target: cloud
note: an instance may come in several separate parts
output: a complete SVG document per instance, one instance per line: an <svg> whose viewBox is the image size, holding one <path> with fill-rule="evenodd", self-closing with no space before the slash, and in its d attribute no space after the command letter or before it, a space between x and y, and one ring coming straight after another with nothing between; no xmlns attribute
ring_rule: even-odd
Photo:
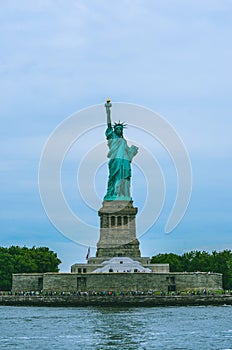
<svg viewBox="0 0 232 350"><path fill-rule="evenodd" d="M121 1L108 7L105 1L93 2L88 6L82 1L70 1L68 5L58 1L42 2L38 5L32 6L25 1L20 9L14 1L16 16L8 9L11 21L7 22L3 28L3 35L6 39L3 43L3 68L8 68L8 87L14 90L14 85L21 86L27 84L40 92L42 87L49 91L52 87L55 93L65 94L67 87L70 95L76 90L77 95L86 90L93 82L96 87L103 88L102 82L108 86L107 80L115 81L116 90L121 84L122 91L126 81L126 88L130 87L132 93L141 86L145 85L159 95L165 86L167 94L187 96L199 94L209 95L215 83L224 82L223 67L218 67L218 58L222 59L227 66L231 60L231 50L224 51L229 39L228 23L218 26L217 18L223 15L215 11L225 6L217 6L215 10L209 2L200 6L191 1L187 7L181 2L181 11L168 1L163 5L149 1L145 3L138 1L133 1L133 5L126 1ZM190 14L191 8L191 16L186 16L186 12ZM192 71L199 72L193 76ZM122 73L118 77L118 69ZM9 44L13 39L14 45ZM218 95L222 90L218 88ZM9 82L9 73L12 83ZM215 40L217 44L215 51ZM227 83L229 88L229 79Z"/></svg>
<svg viewBox="0 0 232 350"><path fill-rule="evenodd" d="M40 157L44 144L54 128L70 114L79 109L103 102L108 95L115 101L123 101L144 105L161 113L173 126L184 142L193 162L194 198L187 223L182 229L179 225L178 230L191 230L192 220L200 219L195 231L214 219L215 211L214 202L219 200L221 213L217 218L221 225L220 236L228 242L227 225L231 201L229 195L231 168L231 100L230 95L232 75L231 65L232 57L231 35L232 29L230 0L196 0L184 1L120 0L116 2L73 0L66 2L59 0L37 1L21 0L2 1L0 17L1 23L0 34L1 55L0 62L1 86L1 154L2 214L6 219L15 218L14 225L8 230L6 223L3 231L10 234L2 242L18 241L21 236L24 243L42 241L51 227L40 204L37 182L37 175ZM88 151L87 142L93 146L104 141L104 127L87 135L70 149L63 165L65 185L63 189L75 211L81 202L76 197L76 172L80 162ZM169 157L158 143L129 126L125 136L134 143L140 143L154 154L164 171L169 190L173 188L175 176ZM202 235L192 231L192 236L182 242L175 236L168 241L160 233L158 245L162 251L184 249L184 244L189 248L218 245L217 231L212 238L208 233L202 243ZM139 189L134 188L134 199L141 207L144 197L139 194L143 181L140 173L135 171L133 181ZM99 182L98 192L104 192L106 184L101 173L97 178ZM52 245L55 238L59 242L59 235L54 228L53 237L48 236L46 243ZM34 227L34 236L28 241L23 231ZM155 241L143 246L151 255L156 246ZM168 213L173 193L169 193L164 212ZM198 212L203 196L205 200L202 216ZM89 220L98 223L96 213L91 213ZM82 211L83 218L88 218L89 210ZM225 203L219 193L228 194ZM62 242L54 246L62 250ZM162 233L163 224L156 229ZM217 197L209 197L209 191ZM104 115L95 117L105 120ZM100 156L93 159L97 164ZM21 220L25 225L19 227ZM84 184L83 191L88 187Z"/></svg>

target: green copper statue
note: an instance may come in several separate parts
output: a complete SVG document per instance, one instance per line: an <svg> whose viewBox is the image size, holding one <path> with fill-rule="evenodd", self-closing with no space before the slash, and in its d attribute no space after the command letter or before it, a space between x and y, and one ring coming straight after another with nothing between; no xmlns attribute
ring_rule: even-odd
<svg viewBox="0 0 232 350"><path fill-rule="evenodd" d="M131 147L128 146L126 141L123 136L123 128L125 128L125 124L119 122L114 124L112 128L110 113L110 108L113 106L108 98L105 104L107 119L107 123L106 136L108 143L109 151L107 157L110 158L108 166L109 166L109 172L108 185L107 192L103 200L124 200L131 201L130 190L131 166L131 162L133 158L138 152L138 147L132 145Z"/></svg>

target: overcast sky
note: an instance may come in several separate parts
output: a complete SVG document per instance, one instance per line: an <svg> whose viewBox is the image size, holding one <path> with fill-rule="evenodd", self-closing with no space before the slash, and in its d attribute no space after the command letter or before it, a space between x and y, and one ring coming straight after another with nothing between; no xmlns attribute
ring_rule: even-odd
<svg viewBox="0 0 232 350"><path fill-rule="evenodd" d="M36 1L20 0L1 1L0 54L1 93L1 232L0 246L21 245L34 246L46 246L55 251L63 262L60 270L69 271L70 265L79 261L84 261L88 245L77 244L57 230L49 220L41 203L38 185L38 171L41 154L47 139L57 126L73 114L92 105L104 104L106 97L110 96L113 102L121 102L141 105L158 113L169 122L181 138L189 154L192 166L193 184L191 200L184 218L169 235L164 230L176 193L172 160L155 144L150 151L158 160L164 174L166 185L166 194L164 207L158 220L140 240L142 255L147 256L165 252L181 253L194 249L211 251L215 250L232 249L231 239L232 195L232 120L231 115L232 99L231 94L232 72L232 2L228 0L157 0L120 0L113 2L102 0L40 0ZM97 210L89 210L79 195L75 176L83 153L78 153L80 149L88 153L83 140L71 149L64 167L64 188L66 199L90 225L99 226ZM146 196L140 188L147 187L143 172L134 164L133 173L133 201L140 211ZM99 197L104 196L107 179L107 167L104 163L96 175L96 191ZM141 144L145 143L140 134L128 126L125 136ZM104 142L104 127L98 127L93 137L88 137L95 143ZM105 123L104 108L102 119L95 123ZM80 244L84 240L79 232ZM91 248L92 256L96 252Z"/></svg>

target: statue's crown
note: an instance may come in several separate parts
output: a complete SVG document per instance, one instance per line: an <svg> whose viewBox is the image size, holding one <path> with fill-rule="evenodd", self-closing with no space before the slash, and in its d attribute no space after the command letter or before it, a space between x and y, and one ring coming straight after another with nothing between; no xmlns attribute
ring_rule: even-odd
<svg viewBox="0 0 232 350"><path fill-rule="evenodd" d="M114 129L118 127L122 128L123 129L127 127L127 124L123 123L125 122L120 122L120 120L118 123L114 122L114 126L113 124Z"/></svg>

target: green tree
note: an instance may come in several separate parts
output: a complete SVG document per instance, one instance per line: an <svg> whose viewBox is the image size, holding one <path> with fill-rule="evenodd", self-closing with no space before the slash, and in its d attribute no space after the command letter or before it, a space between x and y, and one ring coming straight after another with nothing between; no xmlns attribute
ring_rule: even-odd
<svg viewBox="0 0 232 350"><path fill-rule="evenodd" d="M212 251L212 255L213 259L212 266L212 271L215 272L219 272L223 274L223 285L224 289L232 289L232 254L231 250L225 250L221 252Z"/></svg>
<svg viewBox="0 0 232 350"><path fill-rule="evenodd" d="M50 250L46 247L38 247L40 248L32 247L33 248L14 246L8 248L0 247L0 290L10 290L12 285L12 274L15 273L55 272L59 272L58 266L61 262L56 253Z"/></svg>
<svg viewBox="0 0 232 350"><path fill-rule="evenodd" d="M12 274L14 271L14 264L13 257L9 253L7 250L7 248L4 248L0 247L0 290L9 290L11 289L12 281Z"/></svg>
<svg viewBox="0 0 232 350"><path fill-rule="evenodd" d="M200 252L201 251L190 251L192 252L184 253L181 257L183 263L184 269L184 270L189 272L194 271L210 271L211 262L212 258L210 254L204 251Z"/></svg>
<svg viewBox="0 0 232 350"><path fill-rule="evenodd" d="M232 254L231 250L223 250L225 251L218 252L214 251L211 253L204 251L193 251L187 252L180 256L172 253L160 254L152 257L151 263L169 263L171 272L180 272L185 271L190 272L199 271L206 272L223 273L223 289L232 289Z"/></svg>
<svg viewBox="0 0 232 350"><path fill-rule="evenodd" d="M156 263L169 263L171 272L182 272L183 270L182 260L180 256L176 254L172 253L167 253L163 254L159 254L155 256L152 257L151 262L151 263L155 264Z"/></svg>

